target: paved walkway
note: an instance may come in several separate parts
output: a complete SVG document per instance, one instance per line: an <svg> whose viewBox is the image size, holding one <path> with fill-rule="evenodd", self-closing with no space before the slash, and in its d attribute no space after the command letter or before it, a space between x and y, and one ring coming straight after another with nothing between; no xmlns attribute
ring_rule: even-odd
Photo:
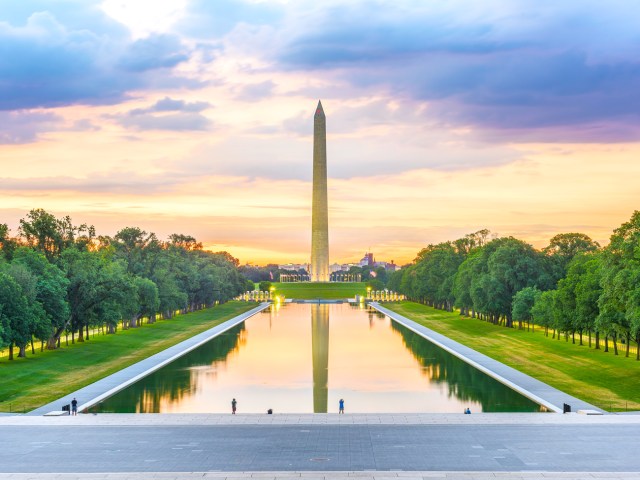
<svg viewBox="0 0 640 480"><path fill-rule="evenodd" d="M474 472L475 476L458 473L444 478L588 478L586 472L600 472L598 477L629 478L624 472L638 471L637 454L640 449L640 415L589 416L576 414L529 414L451 414L408 416L353 416L355 421L348 422L349 415L328 414L324 415L124 415L110 414L51 417L18 416L0 419L0 478L10 478L5 474L30 472L41 474L60 472L70 475L56 478L86 478L83 473L122 474L120 478L155 478L146 472L176 472L170 478L188 478L188 472L235 472L217 474L235 478L248 478L253 471L269 478L307 472L306 478L335 478L358 470L366 478L387 478L404 474L414 478L442 475L446 472ZM573 477L547 474L539 472L574 472ZM267 418L273 423L261 423L261 418ZM315 423L318 417L327 423ZM52 478L34 476L26 478Z"/></svg>
<svg viewBox="0 0 640 480"><path fill-rule="evenodd" d="M248 318L269 307L271 303L262 303L257 307L186 340L152 356L59 399L29 412L28 415L42 415L55 411L60 411L63 405L70 404L74 397L80 402L78 406L79 412L89 407L121 390L140 379L159 369L214 338L224 332L243 322Z"/></svg>
<svg viewBox="0 0 640 480"><path fill-rule="evenodd" d="M336 425L344 427L352 425L501 425L513 425L517 426L538 425L571 426L633 425L640 430L640 413L629 414L586 415L575 413L568 414L546 413L481 413L466 415L461 413L387 414L272 414L240 414L236 415L213 413L119 414L112 413L67 415L53 417L45 416L17 415L0 417L0 427L9 426L66 426L122 426L129 427L152 426L192 426L196 425L211 426L226 425L239 426L243 425L264 426L293 425Z"/></svg>
<svg viewBox="0 0 640 480"><path fill-rule="evenodd" d="M555 412L562 412L564 403L571 405L572 411L583 410L593 410L599 412L605 411L582 400L565 393L474 350L386 308L375 302L370 302L369 305L414 332L499 381L534 401Z"/></svg>
<svg viewBox="0 0 640 480"><path fill-rule="evenodd" d="M431 480L435 479L456 480L505 480L509 479L520 480L574 480L578 479L591 480L619 480L640 479L640 474L632 472L514 472L500 472L496 473L478 472L363 472L341 471L329 472L316 471L312 472L180 472L174 473L156 472L138 473L134 472L98 474L92 473L10 474L3 475L2 479L11 480L151 480L194 480L198 479L231 480L245 480L249 479L272 480L292 480L296 479L307 480Z"/></svg>

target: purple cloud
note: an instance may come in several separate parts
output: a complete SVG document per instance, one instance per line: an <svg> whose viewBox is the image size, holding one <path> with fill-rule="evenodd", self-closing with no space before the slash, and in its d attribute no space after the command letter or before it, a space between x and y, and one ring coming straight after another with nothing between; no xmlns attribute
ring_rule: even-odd
<svg viewBox="0 0 640 480"><path fill-rule="evenodd" d="M280 65L288 69L313 71L315 75L330 75L351 85L374 92L386 91L391 96L430 101L431 112L447 122L499 130L528 129L537 131L538 139L551 140L561 134L564 140L594 141L635 139L640 125L640 61L637 55L638 39L635 19L640 13L640 8L621 1L609 3L567 1L556 5L541 5L530 1L504 2L496 0L480 6L470 6L465 2L449 2L445 5L428 4L411 6L370 1L332 7L318 13L313 20L285 41L275 55ZM585 127L596 136L585 139Z"/></svg>
<svg viewBox="0 0 640 480"><path fill-rule="evenodd" d="M189 58L190 52L175 35L153 35L133 42L121 25L108 21L95 4L68 2L47 3L48 9L31 13L21 21L16 8L0 14L0 110L17 110L42 107L53 107L77 104L99 105L116 103L126 98L131 91L154 88L160 85L201 86L202 84L173 74L172 68ZM75 15L69 14L71 9L78 9ZM81 25L84 14L86 24Z"/></svg>
<svg viewBox="0 0 640 480"><path fill-rule="evenodd" d="M31 112L27 111L23 112L6 112L0 111L0 124L2 127L0 130L0 144L18 144L29 143L35 141L41 133L55 129L61 120L59 116L51 113Z"/></svg>

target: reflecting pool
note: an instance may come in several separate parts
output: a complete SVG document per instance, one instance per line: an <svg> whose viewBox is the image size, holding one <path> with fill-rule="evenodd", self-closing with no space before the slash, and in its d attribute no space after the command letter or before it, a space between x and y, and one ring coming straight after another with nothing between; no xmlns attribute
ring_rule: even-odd
<svg viewBox="0 0 640 480"><path fill-rule="evenodd" d="M276 413L316 413L337 412L339 399L345 399L345 413L462 412L468 407L473 412L542 411L542 407L484 374L383 315L367 307L345 304L292 304L273 306L102 402L90 411L106 412L177 413L230 412L232 398L237 399L238 413L266 413L269 408Z"/></svg>

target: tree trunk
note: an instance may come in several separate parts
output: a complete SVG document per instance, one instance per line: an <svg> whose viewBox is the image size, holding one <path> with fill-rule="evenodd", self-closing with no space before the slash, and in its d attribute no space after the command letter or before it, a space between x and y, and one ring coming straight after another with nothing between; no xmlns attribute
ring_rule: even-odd
<svg viewBox="0 0 640 480"><path fill-rule="evenodd" d="M579 333L579 345L582 346L583 344L583 334L581 330Z"/></svg>
<svg viewBox="0 0 640 480"><path fill-rule="evenodd" d="M13 341L9 346L9 355L8 359L11 360L15 359L14 358L13 353Z"/></svg>
<svg viewBox="0 0 640 480"><path fill-rule="evenodd" d="M47 349L53 350L60 347L60 338L62 334L71 322L73 318L70 316L65 323L65 324L57 328L47 342Z"/></svg>
<svg viewBox="0 0 640 480"><path fill-rule="evenodd" d="M618 353L617 338L617 337L615 334L612 337L614 348L614 353L617 357Z"/></svg>
<svg viewBox="0 0 640 480"><path fill-rule="evenodd" d="M596 331L595 334L595 345L596 343L595 350L600 349L600 342L599 331Z"/></svg>
<svg viewBox="0 0 640 480"><path fill-rule="evenodd" d="M114 334L115 332L115 326L113 324L109 324L107 328L107 334Z"/></svg>
<svg viewBox="0 0 640 480"><path fill-rule="evenodd" d="M604 340L604 346L605 344L604 353L609 352L608 339L608 335L605 335Z"/></svg>
<svg viewBox="0 0 640 480"><path fill-rule="evenodd" d="M636 338L636 359L637 361L640 360L640 336L639 334Z"/></svg>
<svg viewBox="0 0 640 480"><path fill-rule="evenodd" d="M21 358L25 358L26 356L26 345L23 345L19 346L19 352L18 357Z"/></svg>
<svg viewBox="0 0 640 480"><path fill-rule="evenodd" d="M80 326L78 330L78 341L79 343L84 342L84 331L82 326Z"/></svg>
<svg viewBox="0 0 640 480"><path fill-rule="evenodd" d="M31 345L32 355L35 355L34 342L32 337L31 339Z"/></svg>
<svg viewBox="0 0 640 480"><path fill-rule="evenodd" d="M89 326L87 323L86 328L86 340L89 340Z"/></svg>
<svg viewBox="0 0 640 480"><path fill-rule="evenodd" d="M630 348L630 335L627 331L626 338L626 352L625 357L629 358Z"/></svg>

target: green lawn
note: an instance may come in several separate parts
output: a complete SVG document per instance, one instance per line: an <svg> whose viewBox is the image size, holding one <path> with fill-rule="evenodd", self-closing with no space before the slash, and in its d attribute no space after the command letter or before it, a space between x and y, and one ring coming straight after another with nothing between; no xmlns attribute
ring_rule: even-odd
<svg viewBox="0 0 640 480"><path fill-rule="evenodd" d="M366 295L366 285L364 282L352 283L335 283L331 282L323 283L299 282L301 283L273 283L276 295L283 295L287 298L300 299L340 299L353 298L357 295Z"/></svg>
<svg viewBox="0 0 640 480"><path fill-rule="evenodd" d="M411 301L393 304L385 304L386 307L427 327L574 396L607 410L640 410L640 363L633 358L625 358L623 353L616 357L612 350L608 353L584 346L561 340L553 340L540 332L530 332L497 326L475 319L462 317L457 313L443 312Z"/></svg>
<svg viewBox="0 0 640 480"><path fill-rule="evenodd" d="M87 342L72 344L53 351L38 352L25 358L8 361L5 357L0 363L0 411L29 411L85 386L210 328L255 307L258 304L247 302L229 302L210 309L179 316L139 328L121 331L114 335L101 335L93 337Z"/></svg>

